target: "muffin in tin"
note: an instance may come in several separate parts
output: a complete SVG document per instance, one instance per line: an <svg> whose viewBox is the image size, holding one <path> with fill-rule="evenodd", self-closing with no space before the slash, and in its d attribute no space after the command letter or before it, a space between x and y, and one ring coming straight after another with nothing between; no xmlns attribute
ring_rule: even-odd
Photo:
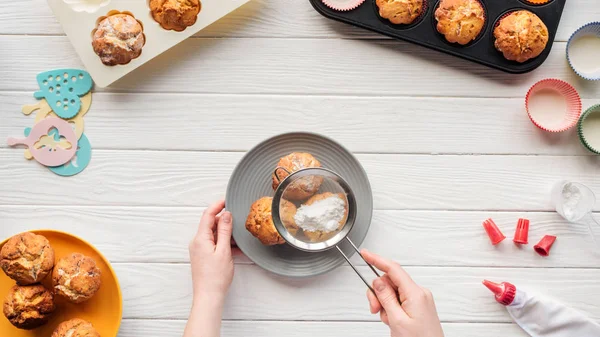
<svg viewBox="0 0 600 337"><path fill-rule="evenodd" d="M435 18L437 22L436 28L438 32L444 36L449 43L457 43L461 45L465 45L475 40L481 34L486 22L486 17L484 8L479 0L441 0L438 7L435 12Z"/></svg>
<svg viewBox="0 0 600 337"><path fill-rule="evenodd" d="M54 297L51 292L47 290L43 285L18 286L18 285L12 287L6 297L3 306L3 312L5 316L10 322L14 326L20 329L29 330L40 327L48 322L55 309Z"/></svg>
<svg viewBox="0 0 600 337"><path fill-rule="evenodd" d="M414 23L423 14L426 9L426 0L376 0L376 4L379 10L379 15L383 18L388 20L394 24L404 24L406 25Z"/></svg>
<svg viewBox="0 0 600 337"><path fill-rule="evenodd" d="M55 253L48 240L43 236L28 232L12 236L5 244L0 252L0 266L6 274L20 285L28 285L40 282L51 272L55 261Z"/></svg>
<svg viewBox="0 0 600 337"><path fill-rule="evenodd" d="M58 326L52 334L51 337L100 337L100 335L95 329L92 324L84 320L75 318L61 323Z"/></svg>
<svg viewBox="0 0 600 337"><path fill-rule="evenodd" d="M95 260L89 257L79 253L73 253L59 260L54 269L52 276L54 289L56 293L74 303L82 303L92 298L97 292L101 285L101 271L97 266Z"/></svg>
<svg viewBox="0 0 600 337"><path fill-rule="evenodd" d="M106 17L100 20L92 36L92 46L95 52L100 58L104 65L111 66L128 64L132 60L140 56L145 42L142 24L131 15L127 13L118 13Z"/></svg>
<svg viewBox="0 0 600 337"><path fill-rule="evenodd" d="M194 25L201 8L201 2L198 0L150 0L149 4L153 19L161 25L164 29L178 31L183 31L188 27Z"/></svg>
<svg viewBox="0 0 600 337"><path fill-rule="evenodd" d="M501 52L506 59L522 63L539 56L545 49L549 40L549 33L548 29L541 19L535 14L526 10L519 10L507 14L499 20L494 30L495 43L494 44L496 49Z"/></svg>

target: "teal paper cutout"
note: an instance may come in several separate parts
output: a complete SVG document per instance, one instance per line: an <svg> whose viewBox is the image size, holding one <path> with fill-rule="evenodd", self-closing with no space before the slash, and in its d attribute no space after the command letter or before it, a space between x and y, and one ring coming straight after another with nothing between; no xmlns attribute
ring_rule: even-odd
<svg viewBox="0 0 600 337"><path fill-rule="evenodd" d="M81 108L81 101L79 97L85 95L91 90L93 83L92 79L87 71L76 69L59 69L41 73L37 75L37 80L40 90L34 93L34 97L37 99L45 98L51 108L60 118L67 119L71 118L77 115Z"/></svg>
<svg viewBox="0 0 600 337"><path fill-rule="evenodd" d="M51 171L58 175L63 176L72 176L77 174L83 171L87 167L91 160L91 145L88 139L85 134L82 134L77 144L78 148L75 155L72 160L68 162L63 165L56 167L48 167Z"/></svg>

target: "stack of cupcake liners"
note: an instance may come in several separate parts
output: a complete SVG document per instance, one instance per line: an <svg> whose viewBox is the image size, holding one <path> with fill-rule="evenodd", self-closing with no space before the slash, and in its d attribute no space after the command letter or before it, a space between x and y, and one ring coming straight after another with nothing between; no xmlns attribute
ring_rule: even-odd
<svg viewBox="0 0 600 337"><path fill-rule="evenodd" d="M90 76L86 71L77 69L57 69L37 74L37 81L40 89L33 94L40 101L36 104L23 106L22 111L24 115L30 115L36 112L33 127L24 129L24 139L8 138L9 146L25 145L24 157L29 160L34 159L54 173L61 176L72 176L81 172L88 166L91 159L91 145L87 137L84 133L84 122L83 118L90 108L92 99L91 94L93 82Z"/></svg>

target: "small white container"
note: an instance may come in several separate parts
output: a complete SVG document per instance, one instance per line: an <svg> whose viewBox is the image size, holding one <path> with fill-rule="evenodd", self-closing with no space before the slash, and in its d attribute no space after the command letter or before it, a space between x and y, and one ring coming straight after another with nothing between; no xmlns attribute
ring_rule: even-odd
<svg viewBox="0 0 600 337"><path fill-rule="evenodd" d="M201 0L202 7L195 24L180 32L165 30L152 17L148 0L47 0L50 6L89 73L98 87L105 87L162 53L201 30L238 8L251 0ZM131 13L142 24L146 41L140 56L125 65L108 66L103 64L92 48L92 32L96 27L98 19L114 11Z"/></svg>

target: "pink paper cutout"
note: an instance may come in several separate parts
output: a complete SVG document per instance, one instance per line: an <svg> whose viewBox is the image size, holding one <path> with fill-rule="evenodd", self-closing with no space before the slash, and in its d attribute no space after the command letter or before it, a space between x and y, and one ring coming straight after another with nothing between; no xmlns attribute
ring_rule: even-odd
<svg viewBox="0 0 600 337"><path fill-rule="evenodd" d="M53 167L63 165L72 159L76 152L78 139L73 129L68 122L59 118L47 118L34 125L28 137L22 139L8 138L7 142L9 146L13 146L21 144L27 146L35 159L44 166ZM64 137L72 146L68 149L58 146L53 149L49 149L45 147L37 148L34 146L43 136L47 136L49 131L53 128L57 129L61 137ZM61 145L57 142L56 145Z"/></svg>

